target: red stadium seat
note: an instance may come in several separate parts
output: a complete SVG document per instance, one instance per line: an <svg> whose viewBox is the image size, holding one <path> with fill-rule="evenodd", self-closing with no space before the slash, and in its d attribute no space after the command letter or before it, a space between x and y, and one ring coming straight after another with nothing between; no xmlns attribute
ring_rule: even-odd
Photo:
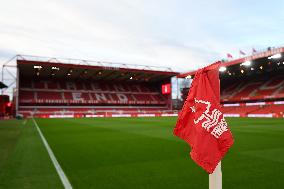
<svg viewBox="0 0 284 189"><path fill-rule="evenodd" d="M282 76L277 76L273 77L259 78L258 79L257 81L252 81L250 80L241 82L239 81L234 82L236 83L231 83L227 85L222 87L222 93L221 98L226 101L234 101L253 100L274 99L284 97L284 77Z"/></svg>
<svg viewBox="0 0 284 189"><path fill-rule="evenodd" d="M32 81L25 81L24 85L21 88L19 96L20 101L20 105L31 106L35 108L25 109L21 108L20 112L27 115L43 116L53 114L51 115L79 114L86 114L95 113L100 114L117 113L121 114L126 113L161 113L168 110L167 101L163 95L161 95L159 88L155 88L146 84L141 84L137 83L133 84L126 84L102 82L85 82L81 81L77 82L71 81L66 82L60 81L43 81L29 85L26 83L32 83Z"/></svg>

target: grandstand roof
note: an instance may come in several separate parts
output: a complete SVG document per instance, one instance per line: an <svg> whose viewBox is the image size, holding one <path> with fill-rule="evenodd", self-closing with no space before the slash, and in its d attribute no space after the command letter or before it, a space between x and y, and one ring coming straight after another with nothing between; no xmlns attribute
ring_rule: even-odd
<svg viewBox="0 0 284 189"><path fill-rule="evenodd" d="M179 74L178 72L173 72L170 68L153 66L137 65L118 63L104 62L84 60L74 59L50 58L46 57L28 56L19 55L17 58L17 63L20 70L21 76L28 77L34 77L57 78L66 78L76 79L80 78L84 79L101 80L107 80L134 81L140 82L145 81L151 82L162 81L170 78Z"/></svg>
<svg viewBox="0 0 284 189"><path fill-rule="evenodd" d="M247 61L257 61L264 58L275 55L275 54L284 53L284 47L274 48L270 48L270 46L267 50L259 52L257 52L249 56L243 57L238 59L227 61L222 62L221 66L228 67L230 67L237 66L239 69L238 65L239 65ZM182 73L177 76L177 77L182 78L184 78L190 75L194 75L196 71L189 71L191 72ZM267 62L268 61L264 62L267 63Z"/></svg>

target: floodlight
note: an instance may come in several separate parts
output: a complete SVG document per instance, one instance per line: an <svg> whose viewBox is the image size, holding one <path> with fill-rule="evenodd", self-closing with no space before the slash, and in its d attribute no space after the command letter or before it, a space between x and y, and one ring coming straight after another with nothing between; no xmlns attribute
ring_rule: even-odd
<svg viewBox="0 0 284 189"><path fill-rule="evenodd" d="M248 60L246 61L239 65L244 66L250 66L251 65L251 61Z"/></svg>
<svg viewBox="0 0 284 189"><path fill-rule="evenodd" d="M274 55L273 55L267 58L270 59L279 59L283 56L279 53Z"/></svg>
<svg viewBox="0 0 284 189"><path fill-rule="evenodd" d="M58 67L54 67L53 65L52 70L59 70L59 68Z"/></svg>
<svg viewBox="0 0 284 189"><path fill-rule="evenodd" d="M227 70L227 68L223 66L218 69L220 70L218 71L223 72Z"/></svg>
<svg viewBox="0 0 284 189"><path fill-rule="evenodd" d="M41 69L43 67L41 66L36 65L35 64L34 69Z"/></svg>

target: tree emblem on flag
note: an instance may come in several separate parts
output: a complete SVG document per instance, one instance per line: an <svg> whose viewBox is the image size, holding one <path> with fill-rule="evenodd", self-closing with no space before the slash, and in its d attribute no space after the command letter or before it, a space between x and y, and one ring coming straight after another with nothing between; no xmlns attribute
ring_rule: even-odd
<svg viewBox="0 0 284 189"><path fill-rule="evenodd" d="M225 120L221 111L215 108L211 111L210 112L211 103L207 101L199 100L195 99L197 98L194 99L196 104L203 104L207 106L200 116L196 119L194 119L194 124L198 124L199 122L203 121L201 125L202 125L202 127L212 134L214 137L219 138L224 132L228 130L226 121ZM192 107L190 107L193 113L194 112L196 111L194 106Z"/></svg>

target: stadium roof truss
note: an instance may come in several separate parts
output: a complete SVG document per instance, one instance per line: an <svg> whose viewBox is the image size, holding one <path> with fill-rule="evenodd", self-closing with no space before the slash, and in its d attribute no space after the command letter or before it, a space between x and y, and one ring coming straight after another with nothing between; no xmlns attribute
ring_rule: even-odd
<svg viewBox="0 0 284 189"><path fill-rule="evenodd" d="M17 56L14 56L3 64L2 67L1 79L2 83L6 83L4 84L8 86L6 87L1 89L1 94L4 95L2 94L12 95L13 93L13 89L16 88L17 76L17 71L16 60Z"/></svg>
<svg viewBox="0 0 284 189"><path fill-rule="evenodd" d="M104 62L83 60L73 59L49 58L45 57L29 56L18 55L17 58L17 64L21 70L21 74L26 77L56 78L80 79L103 80L107 80L108 81L113 80L124 81L149 82L157 82L177 75L180 73L174 71L169 68L165 67L148 66L142 65L137 65L118 63Z"/></svg>

